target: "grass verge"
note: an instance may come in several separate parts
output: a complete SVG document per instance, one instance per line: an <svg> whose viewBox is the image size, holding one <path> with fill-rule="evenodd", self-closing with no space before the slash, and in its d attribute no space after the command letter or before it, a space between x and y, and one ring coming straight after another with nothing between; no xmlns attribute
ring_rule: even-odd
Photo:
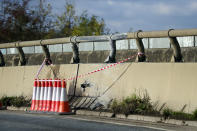
<svg viewBox="0 0 197 131"><path fill-rule="evenodd" d="M130 96L126 98L121 101L117 101L116 98L112 103L110 107L111 111L115 114L121 113L126 115L126 116L130 114L134 114L149 115L155 114L155 115L159 113L159 112L154 109L153 105L150 100L150 98L147 94L147 93L142 96L134 94L133 94Z"/></svg>
<svg viewBox="0 0 197 131"><path fill-rule="evenodd" d="M3 106L7 106L5 107L9 106L22 107L30 107L31 105L31 99L26 98L28 97L20 96L14 96L10 97L6 96L3 96L0 100L2 102Z"/></svg>
<svg viewBox="0 0 197 131"><path fill-rule="evenodd" d="M132 94L131 96L125 98L120 101L119 101L115 99L113 100L111 105L110 106L110 111L115 114L113 115L120 114L124 114L127 116L131 114L149 115L154 116L162 116L165 120L168 119L188 120L197 120L197 109L192 113L186 113L182 111L175 111L169 108L165 108L160 112L156 110L147 92L141 96L141 95Z"/></svg>

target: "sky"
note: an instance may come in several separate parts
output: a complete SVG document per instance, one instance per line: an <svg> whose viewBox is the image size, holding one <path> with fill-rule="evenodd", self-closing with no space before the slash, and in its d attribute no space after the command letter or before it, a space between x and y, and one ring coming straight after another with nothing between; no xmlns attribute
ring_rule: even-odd
<svg viewBox="0 0 197 131"><path fill-rule="evenodd" d="M107 27L113 32L119 32L121 33L131 31L143 30L144 31L163 30L172 29L170 28L176 29L197 28L197 0L72 0L77 10L77 12L79 15L82 11L87 10L89 14L98 16L104 19ZM48 0L51 4L53 8L54 13L60 13L64 10L65 0Z"/></svg>

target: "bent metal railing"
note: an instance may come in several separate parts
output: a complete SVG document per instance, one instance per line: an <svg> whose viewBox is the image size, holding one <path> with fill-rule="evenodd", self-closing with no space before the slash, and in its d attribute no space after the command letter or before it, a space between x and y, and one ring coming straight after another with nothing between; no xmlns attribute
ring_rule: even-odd
<svg viewBox="0 0 197 131"><path fill-rule="evenodd" d="M186 29L180 30L168 29L170 30L158 31L154 31L144 32L141 30L131 33L126 33L110 35L96 36L81 36L77 37L77 36L63 38L49 39L44 40L26 41L21 42L21 41L14 42L10 43L4 43L0 44L0 49L11 48L17 48L17 49L19 53L20 63L18 64L23 65L27 64L26 63L24 52L23 53L22 47L37 46L42 46L42 48L46 58L50 59L50 54L48 49L46 45L52 45L66 43L72 43L73 54L73 58L72 63L79 63L80 59L79 60L78 43L85 42L97 42L110 41L111 50L109 55L105 62L110 63L111 63L115 62L116 50L116 41L118 40L131 39L135 39L137 44L138 52L139 55L137 56L136 61L141 62L142 62L146 61L146 57L145 53L144 46L142 39L145 38L161 38L168 37L170 40L170 44L172 45L173 51L173 57L172 61L177 62L182 62L182 58L180 46L178 42L176 37L191 36L197 36L197 29ZM5 64L2 54L0 50L0 66L4 66Z"/></svg>

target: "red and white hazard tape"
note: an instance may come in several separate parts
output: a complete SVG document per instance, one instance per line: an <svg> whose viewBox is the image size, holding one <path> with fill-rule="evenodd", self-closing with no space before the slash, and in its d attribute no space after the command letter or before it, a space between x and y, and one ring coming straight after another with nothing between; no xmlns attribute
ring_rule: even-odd
<svg viewBox="0 0 197 131"><path fill-rule="evenodd" d="M38 77L41 71L45 64L45 60L46 60L45 58L39 69L36 75L37 80L38 78Z"/></svg>
<svg viewBox="0 0 197 131"><path fill-rule="evenodd" d="M134 58L135 56L136 58L136 54L123 60L113 64L108 65L104 67L90 72L76 76L77 77L72 77L65 79L66 81L73 80L78 78L82 78L88 75L90 75L94 73L102 71L116 66L117 65L125 62L129 60ZM37 79L38 77L38 76L40 73L44 65L45 59L39 70L36 76ZM44 81L62 81L60 80L44 80ZM38 78L38 81L43 81L43 80L40 80ZM137 55L139 55L138 53Z"/></svg>
<svg viewBox="0 0 197 131"><path fill-rule="evenodd" d="M90 72L80 75L79 75L76 77L71 77L67 79L66 80L66 81L71 80L77 79L78 78L82 78L88 75L90 75L94 73L108 69L113 67L117 65L125 62L137 56L135 55L132 56L127 58L123 60L118 62L104 67Z"/></svg>

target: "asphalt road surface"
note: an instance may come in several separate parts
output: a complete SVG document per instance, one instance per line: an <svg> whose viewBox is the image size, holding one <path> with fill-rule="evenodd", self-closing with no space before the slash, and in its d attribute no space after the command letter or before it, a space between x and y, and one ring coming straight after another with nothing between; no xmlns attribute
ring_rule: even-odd
<svg viewBox="0 0 197 131"><path fill-rule="evenodd" d="M142 124L135 124L131 122L123 122L111 120L101 119L99 118L78 116L74 115L61 116L55 115L37 114L33 114L21 112L5 111L0 111L0 131L162 131L174 129L180 129L176 127L174 128L167 126L166 130L164 125L162 128L159 128L158 125L154 127L155 126L149 126ZM179 128L182 129L184 128Z"/></svg>

